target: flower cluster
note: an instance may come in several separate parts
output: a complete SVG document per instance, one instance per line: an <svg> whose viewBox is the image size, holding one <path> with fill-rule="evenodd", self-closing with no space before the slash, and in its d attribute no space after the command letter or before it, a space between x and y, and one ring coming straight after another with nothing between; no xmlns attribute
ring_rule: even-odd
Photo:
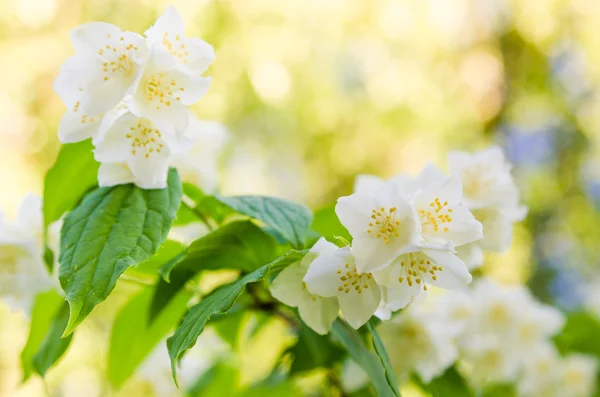
<svg viewBox="0 0 600 397"><path fill-rule="evenodd" d="M17 218L14 222L8 222L0 210L0 270L0 300L4 302L12 309L29 315L35 298L37 294L52 289L59 290L57 277L51 277L43 261L43 229L40 197L28 196L22 202ZM56 253L58 248L58 236L60 228L60 221L49 226L48 235L48 244Z"/></svg>
<svg viewBox="0 0 600 397"><path fill-rule="evenodd" d="M455 173L448 175L433 165L428 165L418 176L401 175L389 181L383 181L376 177L364 176L357 181L355 194L339 199L336 208L337 217L353 237L352 245L340 248L323 240L319 241L302 261L286 269L272 284L273 295L286 304L299 307L302 319L317 332L326 333L339 310L348 323L356 328L364 324L379 308L381 313L396 311L404 307L431 285L449 289L465 287L472 281L467 266L456 253L456 248L479 241L483 236L482 227L465 204L460 176Z"/></svg>
<svg viewBox="0 0 600 397"><path fill-rule="evenodd" d="M98 177L101 187L124 183L135 183L142 188L164 188L172 157L187 152L193 144L192 132L199 127L187 107L195 103L207 93L211 78L201 76L215 59L213 47L200 39L185 37L182 18L173 7L169 7L153 26L145 32L145 38L133 32L122 31L112 24L95 22L79 26L72 31L71 38L76 53L64 63L54 85L55 90L68 108L59 125L59 139L64 143L75 142L91 138L95 148L95 157L101 164Z"/></svg>
<svg viewBox="0 0 600 397"><path fill-rule="evenodd" d="M379 330L398 376L406 379L414 370L426 384L441 374L458 360L460 372L478 389L493 384L514 383L518 385L519 397L558 396L586 397L593 394L597 369L597 360L587 356L574 354L561 358L550 339L563 328L564 318L560 311L550 306L538 302L525 286L506 286L488 279L479 279L468 291L439 291L427 300L417 302L391 320L381 323Z"/></svg>

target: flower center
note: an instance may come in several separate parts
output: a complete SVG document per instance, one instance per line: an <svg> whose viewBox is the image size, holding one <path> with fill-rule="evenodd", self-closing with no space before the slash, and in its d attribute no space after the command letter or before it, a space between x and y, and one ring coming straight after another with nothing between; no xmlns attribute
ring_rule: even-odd
<svg viewBox="0 0 600 397"><path fill-rule="evenodd" d="M145 158L149 158L150 154L159 153L164 146L161 139L162 135L159 130L155 128L152 122L146 119L140 119L137 123L130 126L129 132L126 137L131 143L131 155L143 154Z"/></svg>
<svg viewBox="0 0 600 397"><path fill-rule="evenodd" d="M395 216L397 209L395 206L388 209L382 207L379 209L373 209L371 217L372 220L369 224L367 232L373 234L378 238L382 238L385 244L389 244L391 238L395 237L398 238L399 234L398 230L401 223L395 220Z"/></svg>
<svg viewBox="0 0 600 397"><path fill-rule="evenodd" d="M423 226L427 225L432 227L435 232L442 230L445 232L449 231L449 227L453 220L452 215L453 209L448 207L448 201L441 202L439 198L436 198L430 202L426 210L422 208L419 212L420 218ZM443 224L444 228L440 228Z"/></svg>
<svg viewBox="0 0 600 397"><path fill-rule="evenodd" d="M174 42L169 39L169 33L165 32L163 36L162 42L163 46L167 49L169 53L179 59L185 64L189 61L187 60L189 53L185 48L185 45L182 41L180 44L181 38L179 35L175 35Z"/></svg>
<svg viewBox="0 0 600 397"><path fill-rule="evenodd" d="M133 60L129 55L130 50L139 51L138 47L131 43L125 44L125 37L120 37L119 41L121 42L121 46L107 44L97 52L98 54L104 58L105 62L103 63L104 81L108 80L116 74L129 74L135 69ZM110 39L111 35L107 33L107 38Z"/></svg>
<svg viewBox="0 0 600 397"><path fill-rule="evenodd" d="M145 86L145 90L148 102L157 99L161 102L156 105L156 109L159 110L161 105L171 106L171 99L175 98L178 102L180 100L180 96L174 96L173 90L177 89L177 82L173 78L170 82L165 79L163 74L151 75ZM179 90L184 91L184 87L180 87Z"/></svg>
<svg viewBox="0 0 600 397"><path fill-rule="evenodd" d="M356 271L356 267L346 263L344 269L338 269L337 273L339 277L340 284L338 287L338 291L347 294L353 290L357 292L358 294L362 294L362 289L368 289L368 281L372 279L372 275L368 273L360 274Z"/></svg>
<svg viewBox="0 0 600 397"><path fill-rule="evenodd" d="M400 262L400 264L405 271L405 277L403 276L399 277L398 281L402 284L406 281L409 287L413 287L413 283L420 284L422 281L424 290L428 290L423 279L423 274L427 273L431 274L431 278L435 281L437 280L437 272L442 272L444 268L434 263L426 256L420 253L410 253L405 255Z"/></svg>

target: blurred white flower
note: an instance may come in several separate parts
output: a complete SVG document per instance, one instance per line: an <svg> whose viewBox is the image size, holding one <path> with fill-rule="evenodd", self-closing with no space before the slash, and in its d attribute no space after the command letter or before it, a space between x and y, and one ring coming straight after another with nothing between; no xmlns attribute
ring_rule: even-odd
<svg viewBox="0 0 600 397"><path fill-rule="evenodd" d="M212 194L216 192L218 187L219 174L218 170L219 158L224 148L229 140L229 132L223 124L213 121L201 121L192 116L190 120L190 125L186 134L196 140L190 151L183 155L173 157L171 164L178 169L179 174L182 181L191 183L199 187L207 194Z"/></svg>
<svg viewBox="0 0 600 397"><path fill-rule="evenodd" d="M311 264L303 280L306 284L308 291L312 294L327 298L334 297L338 300L341 312L346 321L353 327L357 329L368 321L378 308L382 297L381 290L371 273L359 273L349 247L337 248L333 251L324 253L317 257Z"/></svg>
<svg viewBox="0 0 600 397"><path fill-rule="evenodd" d="M389 321L381 323L378 327L378 331L383 340L389 355L393 367L399 379L406 379L413 370L420 376L423 382L428 383L434 378L440 375L458 359L458 349L455 339L460 328L442 318L435 316L422 308L424 301L419 301Z"/></svg>
<svg viewBox="0 0 600 397"><path fill-rule="evenodd" d="M339 307L337 300L332 297L323 297L312 294L308 291L306 282L303 279L307 272L312 262L320 256L336 251L338 247L322 238L310 249L303 259L288 266L274 279L270 287L270 291L275 298L289 306L298 308L301 319L312 329L316 332L323 335L327 333L331 327L333 321L337 318Z"/></svg>
<svg viewBox="0 0 600 397"><path fill-rule="evenodd" d="M163 51L171 55L181 68L195 74L200 74L206 71L215 58L213 47L204 41L198 38L189 38L184 36L184 23L179 13L173 6L169 6L165 11L157 20L155 24L145 32L147 38L150 46L155 45L159 46Z"/></svg>
<svg viewBox="0 0 600 397"><path fill-rule="evenodd" d="M596 387L596 378L598 370L598 363L596 358L583 354L573 353L562 358L551 343L544 343L529 348L529 359L525 364L523 374L518 383L518 393L520 397L590 397L594 394Z"/></svg>
<svg viewBox="0 0 600 397"><path fill-rule="evenodd" d="M43 260L43 226L41 208L41 198L34 196L27 196L21 206L15 223L9 223L0 212L0 300L4 302L13 310L21 311L25 314L29 315L34 301L37 294L53 288L58 289L58 279L50 275Z"/></svg>
<svg viewBox="0 0 600 397"><path fill-rule="evenodd" d="M193 386L196 381L220 359L224 358L229 350L228 346L212 329L207 328L198 339L194 347L187 351L178 366L178 377L181 390L185 390ZM141 366L138 372L138 376L142 379L151 384L157 397L170 397L181 396L181 391L177 389L173 381L172 376L169 356L165 341L161 342L148 357Z"/></svg>
<svg viewBox="0 0 600 397"><path fill-rule="evenodd" d="M61 66L61 70L54 83L54 89L69 109L60 124L59 137L63 143L80 141L94 136L99 122L105 112L117 105L130 90L138 77L146 60L147 54L146 43L141 36L131 32L124 32L114 25L101 22L93 22L72 29L71 38L76 54L72 56Z"/></svg>
<svg viewBox="0 0 600 397"><path fill-rule="evenodd" d="M467 266L469 270L473 270L483 265L484 261L484 253L483 249L478 241L456 247L456 254Z"/></svg>
<svg viewBox="0 0 600 397"><path fill-rule="evenodd" d="M184 152L190 148L192 140L183 133L175 136L163 132L150 120L136 115L124 106L120 106L109 113L102 122L98 136L94 140L94 152L96 160L102 163L107 163L112 165L102 167L99 173L99 185L104 186L110 186L123 183L133 182L142 188L149 189L166 187L170 159L172 154Z"/></svg>
<svg viewBox="0 0 600 397"><path fill-rule="evenodd" d="M402 254L413 251L415 245L419 243L418 238L418 216L406 198L402 195L398 186L391 181L370 192L358 192L348 196L339 198L335 210L341 222L353 237L352 252L359 273L380 269Z"/></svg>
<svg viewBox="0 0 600 397"><path fill-rule="evenodd" d="M463 185L464 202L482 224L484 234L483 239L479 242L483 248L500 252L507 250L512 242L513 224L523 219L527 212L527 208L519 203L519 191L510 172L511 167L500 148L493 145L493 147L471 154L463 152L451 152L448 157L450 171L459 175Z"/></svg>

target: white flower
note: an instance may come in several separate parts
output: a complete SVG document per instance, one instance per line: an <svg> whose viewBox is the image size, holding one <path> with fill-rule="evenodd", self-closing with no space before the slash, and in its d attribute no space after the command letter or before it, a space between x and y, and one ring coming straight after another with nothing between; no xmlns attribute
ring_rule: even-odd
<svg viewBox="0 0 600 397"><path fill-rule="evenodd" d="M369 193L358 192L346 197L339 198L335 210L341 222L353 237L352 253L356 261L356 265L359 273L371 271L382 268L400 255L414 250L414 245L418 243L418 219L414 210L408 201L401 193L397 185L393 182L389 182Z"/></svg>
<svg viewBox="0 0 600 397"><path fill-rule="evenodd" d="M189 136L196 139L195 143L192 147L185 155L173 157L172 166L176 167L182 180L193 184L199 187L208 194L215 193L218 187L218 160L225 146L229 140L229 133L226 127L220 123L213 121L201 121L194 117L190 118L190 125L186 133Z"/></svg>
<svg viewBox="0 0 600 397"><path fill-rule="evenodd" d="M351 326L357 329L369 320L380 304L382 295L380 288L371 273L359 273L349 247L344 247L322 254L313 261L303 279L310 293L327 298L337 298L342 315Z"/></svg>
<svg viewBox="0 0 600 397"><path fill-rule="evenodd" d="M63 64L54 84L54 89L68 108L59 128L59 137L63 143L79 141L94 136L103 114L118 104L136 81L147 56L146 44L141 36L131 32L124 32L114 25L101 22L93 22L73 29L71 37L76 53Z"/></svg>
<svg viewBox="0 0 600 397"><path fill-rule="evenodd" d="M586 397L594 395L596 388L596 381L598 370L598 360L594 357L588 355L572 353L563 359L563 370L561 378L561 396L570 397Z"/></svg>
<svg viewBox="0 0 600 397"><path fill-rule="evenodd" d="M378 331L383 340L390 357L391 363L397 375L400 379L408 377L412 371L416 371L424 382L428 383L434 378L440 375L458 359L458 349L454 338L456 337L458 328L452 326L422 308L423 301L411 306L390 321L383 322L378 327Z"/></svg>
<svg viewBox="0 0 600 397"><path fill-rule="evenodd" d="M478 242L470 243L456 247L456 254L467 266L469 270L473 270L483 265L484 261L484 254L483 250L481 246Z"/></svg>
<svg viewBox="0 0 600 397"><path fill-rule="evenodd" d="M334 252L338 249L336 245L329 242L322 238L318 241L305 256L303 259L290 265L281 272L274 280L270 287L270 291L275 298L289 306L298 308L300 316L307 325L316 332L323 335L327 333L331 327L333 321L337 318L339 307L337 300L331 297L322 297L311 293L307 288L307 284L303 279L312 263L318 258L324 255Z"/></svg>
<svg viewBox="0 0 600 397"><path fill-rule="evenodd" d="M492 147L472 155L464 152L453 152L449 154L449 163L451 171L458 174L463 184L464 204L473 211L476 219L482 223L484 234L483 239L479 242L483 248L500 252L507 250L512 242L513 224L523 219L527 212L527 208L519 204L519 191L510 172L510 165L506 160L502 151L499 147Z"/></svg>
<svg viewBox="0 0 600 397"><path fill-rule="evenodd" d="M104 186L133 182L142 188L165 188L166 186L170 157L174 153L182 153L191 146L191 140L183 134L177 137L163 132L149 119L137 116L124 106L120 106L110 112L102 122L99 134L94 141L95 149L95 159L102 163L107 163L112 165L102 164L99 173L99 185Z"/></svg>
<svg viewBox="0 0 600 397"><path fill-rule="evenodd" d="M484 337L478 338L467 346L461 346L461 355L463 367L469 381L474 387L479 388L487 385L491 383L510 383L516 380L520 367L520 363L514 359L512 355L507 352L507 346L510 343L495 335L487 335Z"/></svg>
<svg viewBox="0 0 600 397"><path fill-rule="evenodd" d="M170 54L178 63L183 69L195 74L201 74L205 72L215 58L213 47L204 41L198 38L188 38L184 36L184 24L182 19L175 7L169 6L152 27L146 30L145 34L150 44L160 46L162 50Z"/></svg>
<svg viewBox="0 0 600 397"><path fill-rule="evenodd" d="M42 257L42 241L43 235L41 205L41 200L35 196L27 196L22 204L17 219L15 223L8 223L0 212L0 299L14 310L18 310L28 315L37 294L58 287L57 280L49 274Z"/></svg>
<svg viewBox="0 0 600 397"><path fill-rule="evenodd" d="M189 115L186 107L195 103L207 93L212 78L189 74L178 67L177 61L156 44L150 50L150 54L141 74L134 87L132 100L126 103L134 113L151 120L164 132L173 135L181 133L189 127Z"/></svg>
<svg viewBox="0 0 600 397"><path fill-rule="evenodd" d="M422 290L427 290L427 284L447 289L463 288L471 282L472 278L465 264L454 254L450 251L429 249L425 249L421 252L415 252L401 255L384 268L374 272L374 277L379 284L386 287L384 291L384 300L390 310L395 311L404 307L418 296Z"/></svg>

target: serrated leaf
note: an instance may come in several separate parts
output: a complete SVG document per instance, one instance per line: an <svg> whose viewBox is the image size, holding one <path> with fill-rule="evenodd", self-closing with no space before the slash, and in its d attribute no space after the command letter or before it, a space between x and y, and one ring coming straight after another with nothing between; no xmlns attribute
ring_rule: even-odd
<svg viewBox="0 0 600 397"><path fill-rule="evenodd" d="M150 289L145 289L126 304L119 312L112 328L108 358L108 378L111 384L117 389L121 387L143 361L152 351L177 324L186 311L188 302L192 294L185 290L181 290L170 302L157 318L151 322L148 317L154 291Z"/></svg>
<svg viewBox="0 0 600 397"><path fill-rule="evenodd" d="M331 342L330 338L325 335L319 335L302 322L300 328L298 335L298 341L291 351L294 356L290 371L291 374L315 369L321 367L330 367L336 362L340 360L344 357L344 351Z"/></svg>
<svg viewBox="0 0 600 397"><path fill-rule="evenodd" d="M192 242L189 247L159 270L167 282L173 268L197 271L204 270L214 270L223 268L250 271L255 269L273 259L277 253L274 239L263 231L256 225L249 221L237 221L228 224Z"/></svg>
<svg viewBox="0 0 600 397"><path fill-rule="evenodd" d="M390 389L394 391L396 396L400 396L398 385L390 361L387 351L384 344L371 321L366 323L366 328L371 335L374 349L378 356L385 371L385 375Z"/></svg>
<svg viewBox="0 0 600 397"><path fill-rule="evenodd" d="M299 260L306 254L306 251L297 251L293 250L237 280L221 287L210 294L199 303L192 307L183 320L182 324L178 327L173 336L167 340L167 345L171 362L173 378L177 384L176 371L176 364L181 355L187 350L193 347L204 328L207 323L213 315L221 313L226 313L233 305L248 284L260 281L270 272L277 272L284 268L290 264Z"/></svg>
<svg viewBox="0 0 600 397"><path fill-rule="evenodd" d="M225 197L217 196L216 198L236 211L242 214L261 221L278 232L296 248L303 248L305 245L312 219L312 214L310 210L304 206L285 199L271 197L255 196L241 196Z"/></svg>
<svg viewBox="0 0 600 397"><path fill-rule="evenodd" d="M63 145L54 164L47 172L44 181L43 208L44 223L45 227L57 220L66 212L74 208L81 200L85 193L97 185L97 175L99 164L95 160L92 152L93 148L91 141L87 140L81 142Z"/></svg>
<svg viewBox="0 0 600 397"><path fill-rule="evenodd" d="M356 330L351 327L344 321L338 319L334 322L330 332L331 336L347 350L351 358L359 365L363 368L368 375L377 395L381 397L396 397L400 396L399 390L395 390L391 387L386 375L386 371L381 362L380 358L376 354L369 350Z"/></svg>
<svg viewBox="0 0 600 397"><path fill-rule="evenodd" d="M71 334L64 338L61 337L66 327L69 317L69 308L67 302L63 302L61 306L56 314L48 331L38 350L33 357L32 362L33 369L40 375L44 377L49 368L56 363L65 352L70 344L73 335Z"/></svg>
<svg viewBox="0 0 600 397"><path fill-rule="evenodd" d="M170 170L167 189L143 190L131 184L96 189L88 194L79 206L66 217L61 232L60 271L59 278L70 307L70 319L64 335L70 334L75 328L92 310L95 306L106 299L115 286L117 280L129 266L135 266L151 257L165 241L177 212L181 199L181 187L176 170Z"/></svg>
<svg viewBox="0 0 600 397"><path fill-rule="evenodd" d="M31 318L29 335L25 346L21 354L21 360L23 372L23 383L35 372L33 365L33 356L37 353L52 325L54 319L58 311L64 302L64 298L59 295L56 291L52 290L37 295L32 311Z"/></svg>

